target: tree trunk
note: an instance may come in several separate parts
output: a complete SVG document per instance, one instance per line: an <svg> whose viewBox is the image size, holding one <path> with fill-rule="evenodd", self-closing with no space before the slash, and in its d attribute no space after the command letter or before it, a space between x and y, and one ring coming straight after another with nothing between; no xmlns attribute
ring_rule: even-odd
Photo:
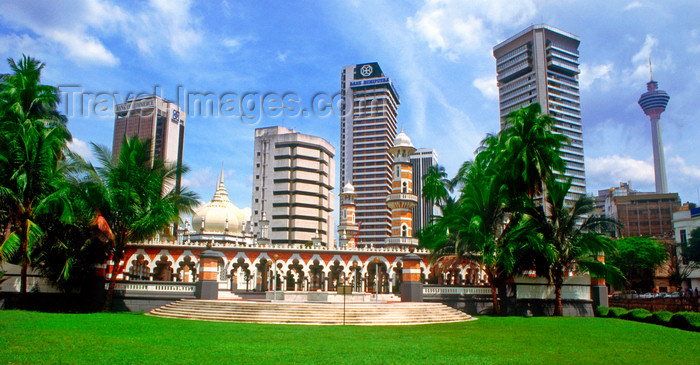
<svg viewBox="0 0 700 365"><path fill-rule="evenodd" d="M121 260L120 255L115 253L113 260L113 264L111 272L109 284L105 299L104 305L102 311L104 312L108 312L112 310L113 293L115 289L116 283L116 279L118 271L119 264Z"/></svg>
<svg viewBox="0 0 700 365"><path fill-rule="evenodd" d="M563 279L560 274L555 277L555 301L554 316L562 316L563 314L561 292L563 281Z"/></svg>
<svg viewBox="0 0 700 365"><path fill-rule="evenodd" d="M497 288L496 284L492 275L487 273L487 278L488 278L491 289L492 300L493 310L494 315L499 315L500 313L500 309L498 301L498 297Z"/></svg>
<svg viewBox="0 0 700 365"><path fill-rule="evenodd" d="M23 219L20 224L21 224L20 233L20 240L19 257L21 269L20 278L20 287L19 304L20 308L24 308L26 298L27 288L27 272L28 264L29 260L27 252L28 240L29 239L28 234L29 227L26 219Z"/></svg>

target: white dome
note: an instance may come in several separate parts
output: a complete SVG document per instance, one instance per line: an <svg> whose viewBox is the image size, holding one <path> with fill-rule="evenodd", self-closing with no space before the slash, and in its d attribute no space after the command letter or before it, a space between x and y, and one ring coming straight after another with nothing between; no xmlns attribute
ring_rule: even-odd
<svg viewBox="0 0 700 365"><path fill-rule="evenodd" d="M217 184L217 189L211 201L198 208L192 219L192 229L195 231L203 231L209 233L222 233L226 232L233 233L238 233L242 232L246 217L245 212L236 207L229 199L224 185L223 170L221 176Z"/></svg>
<svg viewBox="0 0 700 365"><path fill-rule="evenodd" d="M408 147L412 148L414 147L409 137L402 130L396 137L394 141L394 147Z"/></svg>
<svg viewBox="0 0 700 365"><path fill-rule="evenodd" d="M348 182L343 188L343 189L342 193L347 194L354 194L355 192L354 186L352 184Z"/></svg>

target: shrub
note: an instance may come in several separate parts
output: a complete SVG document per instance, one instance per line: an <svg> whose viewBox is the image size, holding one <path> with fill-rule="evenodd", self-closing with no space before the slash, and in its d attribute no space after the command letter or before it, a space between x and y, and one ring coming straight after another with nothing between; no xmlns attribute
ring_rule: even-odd
<svg viewBox="0 0 700 365"><path fill-rule="evenodd" d="M641 322L648 322L648 320L652 315L648 310L639 308L637 309L633 309L625 313L620 315L620 318L628 320L636 321Z"/></svg>
<svg viewBox="0 0 700 365"><path fill-rule="evenodd" d="M658 311L653 313L651 318L649 319L651 323L667 326L669 325L669 322L673 314L672 312L664 311Z"/></svg>
<svg viewBox="0 0 700 365"><path fill-rule="evenodd" d="M673 327L688 330L696 331L700 332L700 313L692 312L678 312L671 317L669 324Z"/></svg>
<svg viewBox="0 0 700 365"><path fill-rule="evenodd" d="M607 316L613 318L618 318L628 312L628 310L624 308L618 307L610 307L608 312Z"/></svg>
<svg viewBox="0 0 700 365"><path fill-rule="evenodd" d="M598 317L607 317L610 307L600 306L595 308L595 316Z"/></svg>

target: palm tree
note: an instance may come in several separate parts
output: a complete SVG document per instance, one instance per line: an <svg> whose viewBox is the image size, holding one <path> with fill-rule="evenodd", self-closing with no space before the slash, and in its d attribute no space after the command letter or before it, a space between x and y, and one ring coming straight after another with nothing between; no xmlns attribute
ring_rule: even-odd
<svg viewBox="0 0 700 365"><path fill-rule="evenodd" d="M507 125L498 136L498 149L493 154L492 161L502 167L512 189L512 194L516 196L524 194L531 198L544 193L544 182L552 178L557 172L563 173L565 169L565 163L560 156L560 148L569 141L565 135L551 132L555 122L550 116L541 114L541 107L537 102L524 108L511 112L508 117Z"/></svg>
<svg viewBox="0 0 700 365"><path fill-rule="evenodd" d="M509 193L501 174L491 166L487 165L482 151L474 162L466 162L452 183L461 187L459 199L444 206L442 216L435 220L433 224L425 228L419 237L422 246L431 249L431 259L433 263L445 266L475 262L479 264L486 274L491 288L493 309L495 314L501 314L497 291L505 289L505 283L520 270L520 257L522 249L532 239L534 232L521 223L520 214L507 212Z"/></svg>
<svg viewBox="0 0 700 365"><path fill-rule="evenodd" d="M102 166L97 168L90 163L80 161L86 174L82 179L80 204L84 204L84 209L92 209L94 226L99 227L102 235L110 244L113 264L104 310L110 310L120 262L124 256L126 244L148 239L162 232L171 223L179 219L180 213L190 213L197 202L197 195L183 188L178 195L173 190L164 192L164 186L173 186L179 168L174 164L150 159L150 141L125 137L117 160L113 159L112 154L106 147L93 144L93 150Z"/></svg>
<svg viewBox="0 0 700 365"><path fill-rule="evenodd" d="M0 84L0 208L3 220L3 240L0 246L0 261L9 260L17 260L21 267L20 286L20 299L26 295L27 269L31 261L32 251L43 235L43 230L36 222L43 215L52 214L64 221L70 221L72 217L72 210L63 181L64 151L66 144L71 138L65 126L66 119L56 111L56 107L59 100L57 88L39 84L41 71L45 65L25 55L18 65L11 59L7 60L13 73L2 76Z"/></svg>
<svg viewBox="0 0 700 365"><path fill-rule="evenodd" d="M450 195L452 189L450 181L444 167L445 166L429 166L427 172L422 178L423 182L422 195L426 199L441 207L448 203L452 198Z"/></svg>
<svg viewBox="0 0 700 365"><path fill-rule="evenodd" d="M540 239L529 247L535 251L536 261L534 265L539 275L547 277L555 287L555 303L554 316L562 316L561 292L564 276L574 272L588 272L595 276L619 281L623 274L616 268L598 261L597 257L602 253L609 254L615 251L615 243L604 234L611 232L620 224L610 218L591 215L595 208L595 201L591 198L582 196L570 207L565 203L572 181L562 182L552 179L547 182L548 193L545 205L532 203L527 207L525 221L538 230Z"/></svg>

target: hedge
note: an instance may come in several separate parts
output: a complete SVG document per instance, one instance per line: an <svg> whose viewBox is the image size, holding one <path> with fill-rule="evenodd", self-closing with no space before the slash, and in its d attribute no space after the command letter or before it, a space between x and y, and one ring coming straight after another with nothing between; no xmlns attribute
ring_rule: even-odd
<svg viewBox="0 0 700 365"><path fill-rule="evenodd" d="M700 332L700 313L692 312L678 312L672 316L669 322L670 326L687 330L697 331Z"/></svg>
<svg viewBox="0 0 700 365"><path fill-rule="evenodd" d="M607 316L613 318L621 318L619 317L629 312L627 309L619 307L611 307L610 306L609 311Z"/></svg>
<svg viewBox="0 0 700 365"><path fill-rule="evenodd" d="M652 323L660 325L668 326L670 320L674 314L674 313L667 311L658 311L653 313L651 318L650 319L650 323Z"/></svg>
<svg viewBox="0 0 700 365"><path fill-rule="evenodd" d="M595 310L595 316L598 317L606 317L608 316L609 308L604 306L597 306Z"/></svg>
<svg viewBox="0 0 700 365"><path fill-rule="evenodd" d="M648 310L639 308L640 309L635 309L631 310L624 314L620 315L620 318L630 320L641 322L648 322L648 321L652 315Z"/></svg>
<svg viewBox="0 0 700 365"><path fill-rule="evenodd" d="M683 312L673 313L666 311L660 311L652 313L645 309L638 309L628 310L618 307L601 307L595 308L595 313L597 317L617 318L661 325L687 330L700 332L700 313L694 312Z"/></svg>

